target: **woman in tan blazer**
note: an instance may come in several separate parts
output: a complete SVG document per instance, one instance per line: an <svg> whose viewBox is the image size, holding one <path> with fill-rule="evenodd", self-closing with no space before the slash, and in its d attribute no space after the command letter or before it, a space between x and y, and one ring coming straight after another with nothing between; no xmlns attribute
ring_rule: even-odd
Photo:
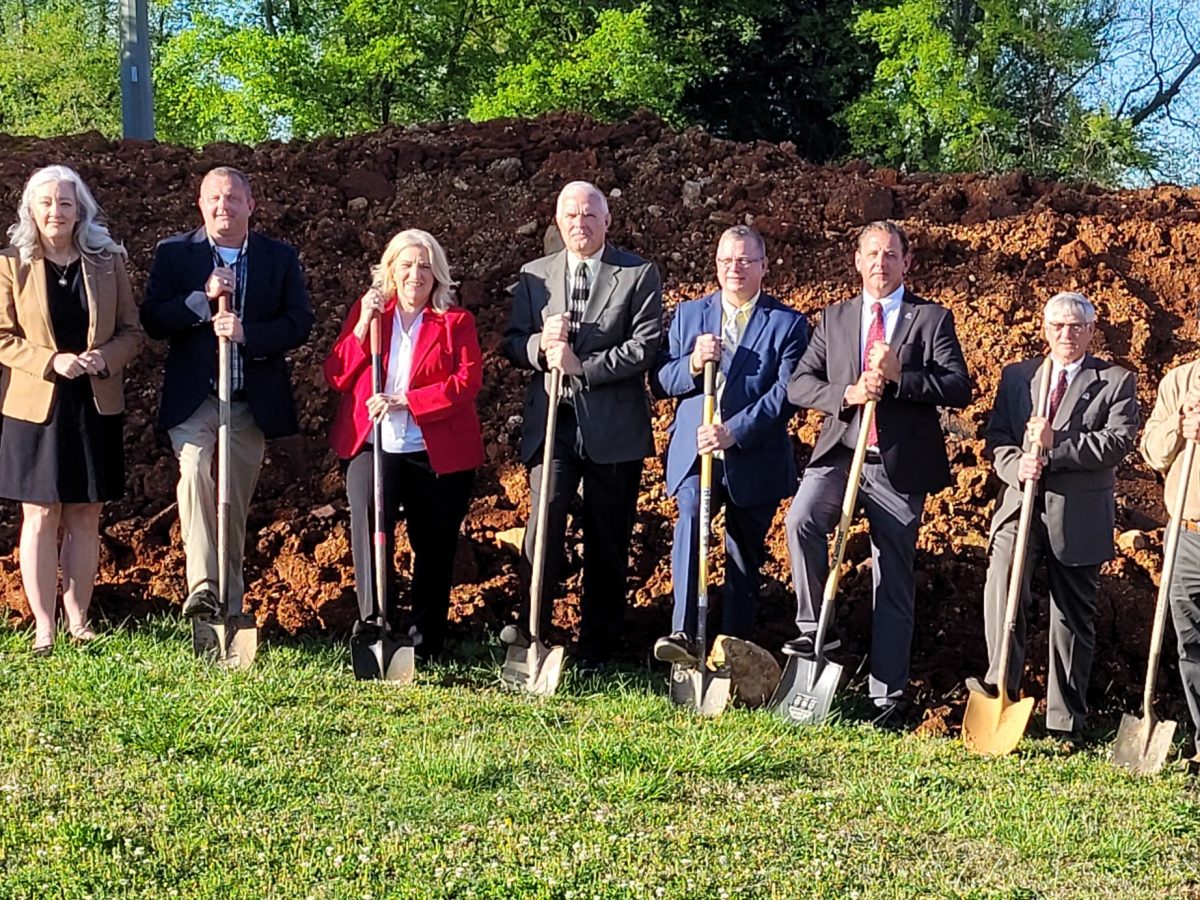
<svg viewBox="0 0 1200 900"><path fill-rule="evenodd" d="M63 165L36 170L23 189L17 221L8 231L11 246L0 252L0 445L0 497L21 502L20 568L25 592L36 623L33 653L48 656L54 644L58 569L62 570L63 607L70 636L79 643L96 638L86 619L98 568L99 523L102 501L120 498L124 489L123 421L123 370L139 351L142 338L137 311L124 262L125 249L115 242L100 219L100 208L78 174Z"/></svg>

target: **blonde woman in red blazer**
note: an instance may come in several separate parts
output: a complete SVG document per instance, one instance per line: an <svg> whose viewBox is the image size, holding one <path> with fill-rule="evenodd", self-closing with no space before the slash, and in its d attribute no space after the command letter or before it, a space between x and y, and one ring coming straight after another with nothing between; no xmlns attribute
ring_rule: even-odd
<svg viewBox="0 0 1200 900"><path fill-rule="evenodd" d="M20 567L23 587L35 620L34 655L49 656L55 641L59 568L62 573L62 603L69 635L79 643L96 638L87 618L98 567L101 504L124 494L123 412L124 408L123 372L141 348L142 333L124 261L126 254L101 221L99 206L77 172L60 164L37 170L27 181L20 202L17 222L8 229L11 246L0 253L0 388L0 497L21 502Z"/></svg>
<svg viewBox="0 0 1200 900"><path fill-rule="evenodd" d="M392 237L375 272L375 285L356 301L323 368L329 385L344 395L331 431L331 445L344 461L359 612L355 633L370 638L379 627L371 564L373 518L372 425L381 418L388 561L394 559L394 524L403 508L414 559L411 583L412 616L405 629L415 642L418 654L427 658L439 654L443 643L457 538L469 504L475 469L483 460L481 430L474 403L482 382L482 359L472 314L453 305L448 263L444 251L431 234L411 228ZM370 321L380 315L384 376L383 392L373 394L369 337ZM390 591L388 622L395 627L395 593Z"/></svg>

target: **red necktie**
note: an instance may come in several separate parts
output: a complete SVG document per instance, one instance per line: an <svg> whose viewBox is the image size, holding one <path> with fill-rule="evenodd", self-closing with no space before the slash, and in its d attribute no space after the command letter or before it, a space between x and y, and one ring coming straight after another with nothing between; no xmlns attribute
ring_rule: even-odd
<svg viewBox="0 0 1200 900"><path fill-rule="evenodd" d="M862 369L867 370L871 347L877 342L885 342L886 339L882 303L876 302L872 304L873 319L869 328L864 346ZM874 417L869 430L868 447L878 447L878 433Z"/></svg>
<svg viewBox="0 0 1200 900"><path fill-rule="evenodd" d="M1060 371L1058 380L1053 390L1050 398L1048 414L1048 420L1052 423L1054 420L1059 407L1066 393L1068 384L1067 373L1065 369Z"/></svg>

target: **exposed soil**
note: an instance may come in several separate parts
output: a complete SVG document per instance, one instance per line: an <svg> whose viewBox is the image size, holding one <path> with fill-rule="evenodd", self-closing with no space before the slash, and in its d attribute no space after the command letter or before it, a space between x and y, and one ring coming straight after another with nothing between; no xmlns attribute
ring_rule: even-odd
<svg viewBox="0 0 1200 900"><path fill-rule="evenodd" d="M137 141L110 142L93 133L50 141L0 137L0 208L13 215L24 179L37 166L59 161L74 165L91 185L129 251L136 291L141 289L156 240L199 223L193 200L200 176L215 164L233 164L252 175L258 200L257 226L299 246L318 318L312 340L291 356L304 433L271 445L249 525L248 602L269 634L344 630L355 616L346 506L340 473L325 439L337 399L323 384L320 365L387 238L402 227L426 227L447 246L464 305L476 314L485 354L485 384L479 400L487 454L459 550L453 613L457 637L485 639L511 614L519 589L515 555L495 536L522 524L529 491L516 455L523 379L497 352L510 307L506 291L521 263L540 255L557 188L570 178L587 178L611 193L613 240L660 263L670 306L711 289L714 241L725 225L749 221L766 236L771 262L768 289L809 314L853 291L852 241L857 226L884 215L902 221L915 242L917 263L908 283L918 292L951 307L978 391L972 406L945 419L956 484L929 500L917 558L918 624L913 671L916 692L932 707L958 708L963 675L978 671L984 659L981 614L988 515L995 491L976 436L988 414L1002 364L1038 353L1040 305L1055 290L1082 289L1099 307L1100 327L1093 350L1137 370L1144 415L1165 369L1193 357L1197 346L1190 252L1200 243L1200 191L1170 187L1117 193L1040 181L1018 173L1001 177L905 175L860 164L820 169L800 159L790 145L717 141L697 129L674 134L649 116L609 126L574 116L389 130L349 139L246 147L218 143L197 151ZM112 619L143 616L181 603L183 562L173 504L175 461L153 431L164 346L152 343L129 373L127 426L128 494L105 508L99 610ZM1146 548L1123 552L1106 568L1097 616L1098 644L1091 699L1102 708L1135 703L1144 670L1163 518L1160 485L1132 454L1119 472L1119 528L1150 531ZM639 660L669 620L671 505L658 459L646 465L633 550L628 655ZM792 611L781 508L771 535L759 640L773 648L789 635ZM870 572L865 533L850 543L842 620L851 670L868 646ZM16 562L17 511L0 505L0 584L10 621L26 619ZM556 624L574 628L580 536L572 532L569 577ZM1045 670L1044 623L1030 642L1030 687L1040 695ZM797 458L806 460L815 436L815 415L794 419ZM1162 681L1170 713L1185 719L1172 663ZM659 450L665 449L670 406L655 407ZM399 563L407 571L408 543L399 541Z"/></svg>

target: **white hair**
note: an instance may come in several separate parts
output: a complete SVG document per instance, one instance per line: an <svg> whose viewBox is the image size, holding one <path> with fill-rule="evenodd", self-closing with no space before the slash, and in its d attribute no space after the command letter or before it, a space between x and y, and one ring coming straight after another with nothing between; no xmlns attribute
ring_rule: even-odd
<svg viewBox="0 0 1200 900"><path fill-rule="evenodd" d="M1048 300L1044 308L1044 320L1049 321L1052 311L1060 309L1075 314L1082 318L1083 322L1089 324L1095 321L1096 313L1093 305L1083 294L1076 292L1061 292L1056 294Z"/></svg>
<svg viewBox="0 0 1200 900"><path fill-rule="evenodd" d="M596 199L604 215L609 215L609 209L606 196L596 186L589 182L583 181L573 181L564 186L558 196L556 206L556 216L561 215L566 198L570 195L580 193L586 194Z"/></svg>
<svg viewBox="0 0 1200 900"><path fill-rule="evenodd" d="M74 187L78 212L78 218L71 241L81 254L93 256L116 255L125 256L127 250L113 239L103 219L99 205L82 179L73 169L62 165L51 165L35 171L26 182L20 199L17 222L8 229L10 244L18 250L22 263L29 264L40 245L40 235L32 213L34 191L46 183L70 183Z"/></svg>

